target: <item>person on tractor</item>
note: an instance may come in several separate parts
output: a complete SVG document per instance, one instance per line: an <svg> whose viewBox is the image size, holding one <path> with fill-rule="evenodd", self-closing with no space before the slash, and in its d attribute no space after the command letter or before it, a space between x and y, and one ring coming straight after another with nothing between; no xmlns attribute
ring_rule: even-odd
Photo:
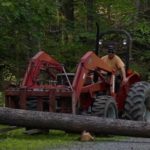
<svg viewBox="0 0 150 150"><path fill-rule="evenodd" d="M111 44L108 46L108 54L100 58L105 62L116 72L116 76L120 75L120 71L121 73L121 74L123 82L126 82L127 78L126 77L125 65L124 63L118 55L116 55L115 50L116 52L115 47L115 46Z"/></svg>

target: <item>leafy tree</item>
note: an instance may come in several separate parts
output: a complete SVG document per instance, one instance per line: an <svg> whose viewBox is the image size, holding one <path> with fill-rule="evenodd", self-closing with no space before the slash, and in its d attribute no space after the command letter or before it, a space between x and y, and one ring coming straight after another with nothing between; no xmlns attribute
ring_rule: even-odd
<svg viewBox="0 0 150 150"><path fill-rule="evenodd" d="M61 62L67 65L69 71L74 71L77 63L83 54L87 51L95 49L95 32L96 34L95 22L99 22L101 31L111 28L122 28L131 32L133 36L134 48L134 58L140 58L139 60L135 59L135 60L144 62L150 59L149 49L150 41L150 27L149 12L150 4L148 0L100 0L82 0L84 1L76 0L26 0L22 1L14 0L0 0L0 30L1 36L0 40L1 54L0 58L1 62L1 66L4 66L1 72L1 81L6 76L6 72L9 72L7 76L13 75L18 79L23 76L26 67L30 58L41 49L45 50L51 55L52 55ZM149 69L147 66L145 73ZM141 49L143 50L141 56Z"/></svg>

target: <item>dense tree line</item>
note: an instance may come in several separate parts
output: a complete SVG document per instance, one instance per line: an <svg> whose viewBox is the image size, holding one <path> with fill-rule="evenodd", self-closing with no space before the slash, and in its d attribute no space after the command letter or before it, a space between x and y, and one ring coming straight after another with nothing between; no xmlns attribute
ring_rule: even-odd
<svg viewBox="0 0 150 150"><path fill-rule="evenodd" d="M9 80L15 77L17 80L22 77L30 57L31 57L40 50L43 49L51 55L52 55L62 63L67 64L68 70L73 72L75 69L75 64L77 64L81 56L87 51L95 48L95 37L96 31L95 22L99 22L101 31L111 28L127 29L133 35L133 52L134 60L133 67L141 72L146 76L148 72L149 66L143 68L147 61L150 62L150 13L150 2L147 0L84 0L24 0L21 1L17 0L0 0L0 38L0 62L1 60L0 67L1 71L0 75L1 85L4 80ZM136 66L140 62L141 66Z"/></svg>

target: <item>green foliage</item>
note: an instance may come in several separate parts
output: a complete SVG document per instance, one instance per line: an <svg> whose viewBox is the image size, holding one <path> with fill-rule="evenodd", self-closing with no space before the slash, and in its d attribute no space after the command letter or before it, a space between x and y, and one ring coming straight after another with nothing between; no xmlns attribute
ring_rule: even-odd
<svg viewBox="0 0 150 150"><path fill-rule="evenodd" d="M64 64L66 69L71 72L74 72L80 59L83 55L84 54L90 49L87 48L89 48L88 46L84 46L80 44L80 45L77 43L72 43L74 44L69 44L64 46L64 47L62 46L60 50L59 60Z"/></svg>
<svg viewBox="0 0 150 150"><path fill-rule="evenodd" d="M136 50L133 50L132 53L133 60L132 60L130 65L132 69L139 73L141 76L143 80L149 80L150 70L149 63L150 65L150 51L148 50L138 50L140 51Z"/></svg>
<svg viewBox="0 0 150 150"><path fill-rule="evenodd" d="M105 19L105 23L107 22L109 28L113 28L111 27L118 28L123 28L129 26L129 25L133 20L134 17L136 13L136 9L133 1L129 0L106 0L108 1L103 0L101 1L97 1L97 10L100 15L100 20L102 17L102 15ZM102 25L103 28L106 25Z"/></svg>
<svg viewBox="0 0 150 150"><path fill-rule="evenodd" d="M143 45L150 45L150 22L144 19L141 19L135 26L134 30L134 34L135 40L139 41L137 42Z"/></svg>
<svg viewBox="0 0 150 150"><path fill-rule="evenodd" d="M85 1L74 0L74 21L67 20L66 16L62 12L61 10L64 3L58 0L55 1L51 0L27 0L23 1L13 0L0 0L0 31L1 35L0 44L0 52L1 54L0 59L1 63L8 67L3 68L0 79L2 81L4 78L6 72L10 73L18 79L23 76L25 68L26 68L29 60L33 55L41 49L43 49L53 56L58 59L59 62L64 63L69 71L74 71L77 64L81 57L86 51L95 49L95 37L96 31L95 22L98 22L100 25L100 31L106 30L110 28L120 28L127 29L132 32L135 41L145 46L149 50L150 38L150 30L149 19L144 17L144 13L140 12L143 16L142 15L138 18L138 9L136 6L136 1L126 0L97 0L93 1L93 6L90 11ZM89 32L87 27L88 25L88 21L87 14L91 13L92 19L92 31ZM149 55L143 55L143 61L149 59Z"/></svg>
<svg viewBox="0 0 150 150"><path fill-rule="evenodd" d="M0 16L1 21L0 22L0 29L1 37L0 44L1 50L0 48L1 54L0 59L2 64L6 64L4 65L8 67L2 70L4 71L3 75L1 74L3 77L6 72L10 72L10 73L18 78L19 78L23 75L23 71L28 63L29 58L36 52L43 47L45 47L43 45L47 39L45 35L47 31L50 24L53 24L53 22L56 22L56 18L55 14L57 6L56 5L52 0L35 0L29 1L31 0L22 1L10 0L12 1L6 0L4 1L0 1L0 7L1 11ZM49 7L50 6L53 8L49 9Z"/></svg>

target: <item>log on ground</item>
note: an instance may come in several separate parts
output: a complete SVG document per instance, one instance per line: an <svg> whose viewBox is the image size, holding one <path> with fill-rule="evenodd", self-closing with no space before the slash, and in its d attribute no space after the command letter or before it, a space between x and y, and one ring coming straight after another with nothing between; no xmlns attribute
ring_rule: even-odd
<svg viewBox="0 0 150 150"><path fill-rule="evenodd" d="M51 129L62 130L70 132L80 132L80 133L84 130L88 131L92 133L101 134L110 134L114 135L133 136L146 137L150 137L150 123L146 122L138 121L133 121L117 119L112 119L102 118L94 116L87 116L79 115L67 114L57 113L47 112L33 111L16 109L6 108L0 108L0 124L13 125L11 126L26 127L32 128L47 129Z"/></svg>

